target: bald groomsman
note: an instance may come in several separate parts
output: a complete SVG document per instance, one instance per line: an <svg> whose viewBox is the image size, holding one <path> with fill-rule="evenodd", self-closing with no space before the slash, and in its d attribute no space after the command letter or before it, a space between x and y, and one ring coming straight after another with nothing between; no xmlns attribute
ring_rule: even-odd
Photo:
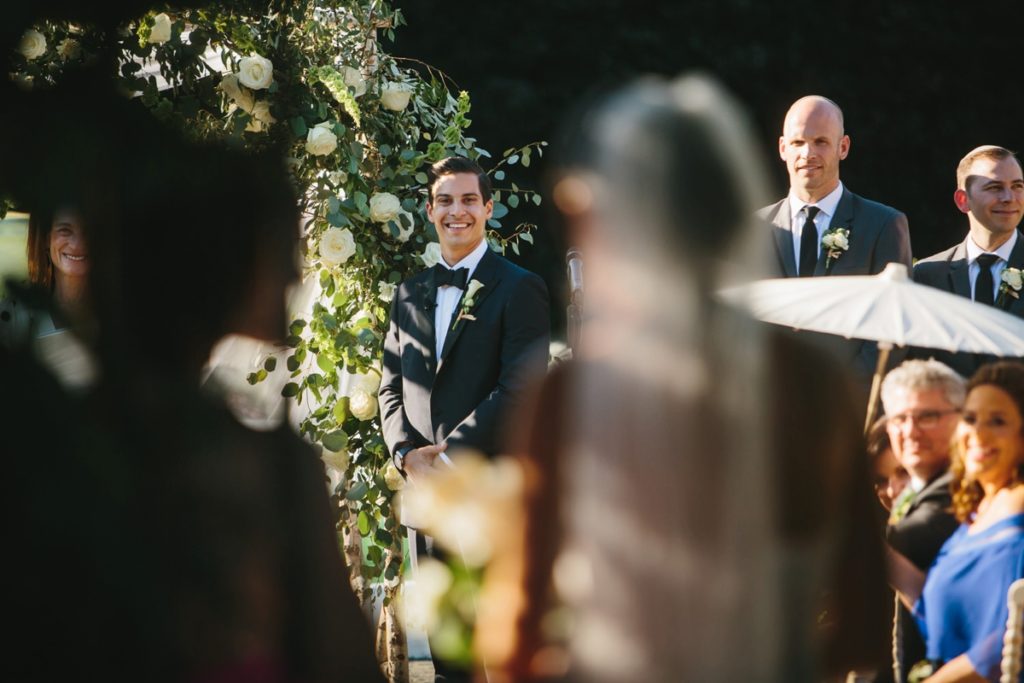
<svg viewBox="0 0 1024 683"><path fill-rule="evenodd" d="M877 274L890 262L904 263L909 269L912 261L907 218L904 214L892 208L856 195L845 187L839 177L840 163L850 152L851 139L845 134L843 113L837 104L824 97L811 95L797 100L787 112L779 142L779 155L786 163L791 187L787 197L761 210L758 214L773 225L775 253L771 263L775 277ZM862 384L867 385L875 369L878 347L873 343L821 335L819 340L841 358L849 362Z"/></svg>

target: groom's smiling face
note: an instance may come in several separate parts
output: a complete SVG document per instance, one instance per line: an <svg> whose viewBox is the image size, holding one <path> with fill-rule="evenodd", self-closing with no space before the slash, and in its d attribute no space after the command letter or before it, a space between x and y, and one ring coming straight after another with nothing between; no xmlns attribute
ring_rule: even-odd
<svg viewBox="0 0 1024 683"><path fill-rule="evenodd" d="M491 217L493 210L493 200L483 201L477 176L472 173L457 173L439 176L432 187L432 201L427 203L427 215L436 228L444 260L452 266L473 251L484 238L487 220Z"/></svg>

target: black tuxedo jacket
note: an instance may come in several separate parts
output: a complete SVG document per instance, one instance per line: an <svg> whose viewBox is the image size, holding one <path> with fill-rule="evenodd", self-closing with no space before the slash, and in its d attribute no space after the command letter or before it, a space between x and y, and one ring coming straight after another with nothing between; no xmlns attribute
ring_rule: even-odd
<svg viewBox="0 0 1024 683"><path fill-rule="evenodd" d="M826 267L827 251L821 248L814 275L868 275L880 273L888 263L896 262L911 267L912 259L908 223L906 215L891 207L860 197L845 187L828 228L849 227L849 249ZM788 197L759 211L758 215L771 224L775 248L770 263L770 277L798 277L798 268L794 254L790 206ZM877 348L875 343L855 339L847 340L838 336L809 333L801 333L849 364L862 384L869 385L876 366Z"/></svg>
<svg viewBox="0 0 1024 683"><path fill-rule="evenodd" d="M542 279L488 250L471 277L484 285L477 293L471 313L476 320L461 319L449 328L439 362L435 360L435 331L434 326L436 291L429 269L408 279L399 286L392 305L389 330L385 340L381 388L379 393L384 439L391 454L403 445L418 446L447 442L449 448L470 447L492 456L500 447L500 429L531 378L544 372L550 333L548 294ZM463 303L461 299L451 319L456 319Z"/></svg>
<svg viewBox="0 0 1024 683"><path fill-rule="evenodd" d="M900 522L887 528L887 540L892 547L905 556L920 570L927 572L942 546L959 525L951 511L950 473L946 473L926 485L909 507L907 513ZM903 658L897 663L900 668L902 680L906 680L910 668L926 656L925 645L913 616L898 600L896 636L899 640Z"/></svg>
<svg viewBox="0 0 1024 683"><path fill-rule="evenodd" d="M966 247L969 237L957 245L920 261L914 266L913 277L914 281L971 299L971 290ZM950 366L966 377L970 377L983 363L993 361L995 357L965 353L953 354L948 352L922 349L914 349L911 355L915 357L933 357ZM1024 269L1024 235L1018 230L1017 240L1008 262L1009 267ZM1004 310L1024 319L1024 294L1019 298L1006 297Z"/></svg>

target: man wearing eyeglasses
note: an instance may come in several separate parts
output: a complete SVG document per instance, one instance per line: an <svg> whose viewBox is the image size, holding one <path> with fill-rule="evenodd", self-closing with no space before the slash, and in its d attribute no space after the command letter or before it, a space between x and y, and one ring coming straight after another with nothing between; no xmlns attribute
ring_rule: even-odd
<svg viewBox="0 0 1024 683"><path fill-rule="evenodd" d="M892 450L900 464L910 474L910 481L893 503L887 534L889 544L923 571L927 571L945 541L959 525L951 513L950 476L948 472L950 444L965 397L965 380L946 365L934 360L909 360L888 374L882 384L881 393ZM898 605L894 649L894 667L899 667L899 680L906 681L910 666L925 658L925 647L912 617L902 605Z"/></svg>

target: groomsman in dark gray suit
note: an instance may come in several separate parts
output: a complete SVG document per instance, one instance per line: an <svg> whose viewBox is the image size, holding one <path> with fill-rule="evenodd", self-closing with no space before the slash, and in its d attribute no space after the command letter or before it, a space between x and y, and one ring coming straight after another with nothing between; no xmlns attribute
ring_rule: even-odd
<svg viewBox="0 0 1024 683"><path fill-rule="evenodd" d="M834 102L824 97L811 95L797 100L788 110L779 142L779 154L788 167L790 190L787 197L761 210L758 215L773 225L775 251L771 263L774 277L876 274L890 262L904 263L909 269L912 261L907 217L893 208L856 195L843 185L839 177L840 163L849 153L851 142L844 130L843 112ZM869 380L875 369L876 344L833 337L821 340L835 353L851 362L855 373L863 380Z"/></svg>
<svg viewBox="0 0 1024 683"><path fill-rule="evenodd" d="M1024 270L1024 240L1018 228L1024 214L1024 177L1020 163L1012 152L1002 147L986 145L974 149L961 160L957 168L957 187L953 198L958 209L969 217L969 233L963 242L919 262L914 269L915 281L998 307L1017 316L1024 317L1024 285L1021 281ZM952 354L917 350L915 356L932 355L968 377L983 363L993 358L974 354Z"/></svg>

